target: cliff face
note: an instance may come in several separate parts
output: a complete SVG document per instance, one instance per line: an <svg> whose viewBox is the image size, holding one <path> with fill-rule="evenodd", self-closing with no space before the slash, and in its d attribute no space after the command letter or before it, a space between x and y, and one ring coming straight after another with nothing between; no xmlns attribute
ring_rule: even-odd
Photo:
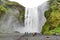
<svg viewBox="0 0 60 40"><path fill-rule="evenodd" d="M47 21L46 22L44 26L43 27L42 32L43 34L52 35L58 33L56 34L60 35L60 1L58 0L49 0L48 4L49 2L49 8L46 12L45 10L45 16Z"/></svg>
<svg viewBox="0 0 60 40"><path fill-rule="evenodd" d="M0 0L0 33L8 33L13 32L16 28L21 26L22 25L23 27L24 23L23 25L24 21L25 9L23 6L15 2L13 2L6 0Z"/></svg>
<svg viewBox="0 0 60 40"><path fill-rule="evenodd" d="M24 18L25 8L21 5L15 2L13 2L6 0L0 0L0 16L4 14L5 14L6 10L7 12L8 10L13 8L19 10L20 14L18 18L20 21L21 23L21 21L24 22Z"/></svg>

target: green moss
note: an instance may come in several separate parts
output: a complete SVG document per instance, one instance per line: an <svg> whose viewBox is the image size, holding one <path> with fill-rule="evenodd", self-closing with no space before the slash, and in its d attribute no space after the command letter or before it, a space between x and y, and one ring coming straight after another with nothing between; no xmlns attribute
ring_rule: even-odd
<svg viewBox="0 0 60 40"><path fill-rule="evenodd" d="M5 15L8 10L4 5L0 5L0 19Z"/></svg>
<svg viewBox="0 0 60 40"><path fill-rule="evenodd" d="M45 10L45 16L47 21L46 22L43 27L42 32L43 34L52 35L56 33L58 33L59 36L60 34L60 1L58 0L49 0L49 8L46 12Z"/></svg>
<svg viewBox="0 0 60 40"><path fill-rule="evenodd" d="M14 8L19 10L20 13L18 17L19 22L24 22L25 18L24 20L25 15L24 17L25 13L25 7L24 7L21 5L15 2L11 2L9 1L5 3L7 4L6 5L10 7L10 8Z"/></svg>
<svg viewBox="0 0 60 40"><path fill-rule="evenodd" d="M17 2L13 2L6 0L1 0L0 3L2 2L2 4L0 6L0 16L4 17L1 15L7 14L5 13L9 10L7 9L17 9L19 12L20 13L18 17L19 22L24 22L25 9L25 7L24 7L18 3ZM17 15L16 14L16 16L17 16Z"/></svg>

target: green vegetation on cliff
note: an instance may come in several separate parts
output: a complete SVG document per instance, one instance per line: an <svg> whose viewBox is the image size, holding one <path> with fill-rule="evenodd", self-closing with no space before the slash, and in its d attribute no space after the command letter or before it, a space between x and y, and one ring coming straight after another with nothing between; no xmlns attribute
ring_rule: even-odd
<svg viewBox="0 0 60 40"><path fill-rule="evenodd" d="M50 0L48 1L49 3L49 9L46 11L45 12L46 22L43 26L42 33L45 34L49 35L53 35L57 33L59 36L60 34L60 0Z"/></svg>
<svg viewBox="0 0 60 40"><path fill-rule="evenodd" d="M24 22L25 9L23 6L16 2L12 2L7 0L0 0L0 17L4 17L2 16L6 14L6 11L7 13L9 9L13 9L13 8L18 10L20 14L19 15L17 18L18 18L19 22ZM17 15L16 14L16 16L17 16Z"/></svg>

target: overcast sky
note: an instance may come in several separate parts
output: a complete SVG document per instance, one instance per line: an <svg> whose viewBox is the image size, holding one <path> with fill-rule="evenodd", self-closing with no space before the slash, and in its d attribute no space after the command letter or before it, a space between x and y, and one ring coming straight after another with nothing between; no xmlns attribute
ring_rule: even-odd
<svg viewBox="0 0 60 40"><path fill-rule="evenodd" d="M17 2L22 5L29 8L36 7L40 5L46 1L48 0L11 0L9 1L13 1Z"/></svg>

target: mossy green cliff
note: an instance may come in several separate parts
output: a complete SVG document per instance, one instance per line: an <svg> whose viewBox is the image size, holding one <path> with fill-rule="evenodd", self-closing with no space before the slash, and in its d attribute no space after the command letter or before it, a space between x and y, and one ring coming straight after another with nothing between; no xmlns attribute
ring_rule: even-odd
<svg viewBox="0 0 60 40"><path fill-rule="evenodd" d="M48 1L49 5L49 9L46 11L45 12L46 22L43 26L42 33L46 35L53 35L57 33L59 36L60 34L60 0L50 0Z"/></svg>
<svg viewBox="0 0 60 40"><path fill-rule="evenodd" d="M18 10L20 14L19 13L18 19L20 22L24 22L25 9L25 7L24 7L18 3L17 2L13 2L6 0L0 0L0 19L10 10L8 9L13 9L13 8ZM17 16L17 15L16 14L16 16Z"/></svg>

